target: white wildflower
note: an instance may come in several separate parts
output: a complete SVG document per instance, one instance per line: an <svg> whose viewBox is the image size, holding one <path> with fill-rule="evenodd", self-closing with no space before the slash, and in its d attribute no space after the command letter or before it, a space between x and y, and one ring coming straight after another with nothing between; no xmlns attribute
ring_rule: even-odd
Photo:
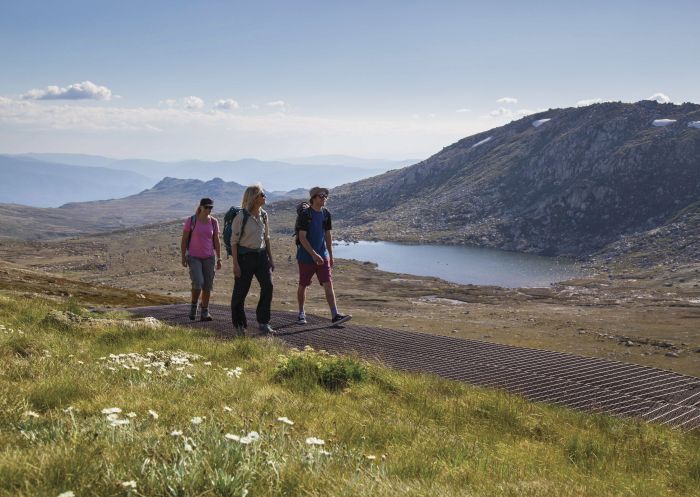
<svg viewBox="0 0 700 497"><path fill-rule="evenodd" d="M325 441L321 439L314 437L307 437L305 443L308 445L318 445L320 446L325 445Z"/></svg>
<svg viewBox="0 0 700 497"><path fill-rule="evenodd" d="M159 414L156 411L152 410L148 410L148 414L154 419L158 419L159 418Z"/></svg>
<svg viewBox="0 0 700 497"><path fill-rule="evenodd" d="M199 425L200 424L204 421L204 417L202 417L196 416L191 419L191 423L195 425Z"/></svg>
<svg viewBox="0 0 700 497"><path fill-rule="evenodd" d="M285 424L290 425L294 425L294 422L289 419L290 418L284 417L278 417L277 420L278 421Z"/></svg>
<svg viewBox="0 0 700 497"><path fill-rule="evenodd" d="M193 447L190 443L186 442L185 442L184 446L184 450L187 452L193 452L194 448Z"/></svg>
<svg viewBox="0 0 700 497"><path fill-rule="evenodd" d="M367 460L373 461L376 460L376 456L374 455L368 455L366 456L365 456Z"/></svg>
<svg viewBox="0 0 700 497"><path fill-rule="evenodd" d="M332 454L328 451L324 450L320 450L319 453L320 454L325 456L329 456Z"/></svg>
<svg viewBox="0 0 700 497"><path fill-rule="evenodd" d="M40 417L40 413L39 415L37 412L29 410L24 412L23 415L27 417L38 418Z"/></svg>
<svg viewBox="0 0 700 497"><path fill-rule="evenodd" d="M233 410L232 408L228 406L224 406L223 409L226 412L232 412Z"/></svg>
<svg viewBox="0 0 700 497"><path fill-rule="evenodd" d="M67 408L63 409L63 412L66 413L70 413L74 411L74 407L72 406L68 406Z"/></svg>
<svg viewBox="0 0 700 497"><path fill-rule="evenodd" d="M77 363L81 365L84 365L85 364L84 361L78 360Z"/></svg>
<svg viewBox="0 0 700 497"><path fill-rule="evenodd" d="M119 408L117 407L113 407L111 408L106 408L101 411L104 414L109 414L120 413L123 411Z"/></svg>
<svg viewBox="0 0 700 497"><path fill-rule="evenodd" d="M241 437L240 442L242 444L249 444L258 441L260 438L259 432L253 431L248 433L248 435Z"/></svg>
<svg viewBox="0 0 700 497"><path fill-rule="evenodd" d="M236 441L240 441L241 437L238 435L228 433L223 436L228 440Z"/></svg>
<svg viewBox="0 0 700 497"><path fill-rule="evenodd" d="M127 419L117 419L115 420L111 420L110 423L111 426L114 427L126 425L127 425L131 422Z"/></svg>
<svg viewBox="0 0 700 497"><path fill-rule="evenodd" d="M212 362L210 361L206 361L208 362L204 362L203 365L207 366L211 366L212 364Z"/></svg>
<svg viewBox="0 0 700 497"><path fill-rule="evenodd" d="M183 431L178 430L174 430L170 432L170 435L174 437L178 437L182 435L183 433Z"/></svg>
<svg viewBox="0 0 700 497"><path fill-rule="evenodd" d="M137 415L135 412L130 412L125 415L130 418L134 418L138 416Z"/></svg>
<svg viewBox="0 0 700 497"><path fill-rule="evenodd" d="M130 481L125 481L121 483L121 486L125 488L135 489L137 488L137 484L136 481L132 480Z"/></svg>
<svg viewBox="0 0 700 497"><path fill-rule="evenodd" d="M186 377L188 379L194 379L194 376L190 374L187 374Z"/></svg>
<svg viewBox="0 0 700 497"><path fill-rule="evenodd" d="M58 495L57 497L75 497L75 495L73 491L67 491Z"/></svg>
<svg viewBox="0 0 700 497"><path fill-rule="evenodd" d="M120 417L121 416L117 413L112 413L108 415L107 414L106 419L109 421L114 421L119 419Z"/></svg>

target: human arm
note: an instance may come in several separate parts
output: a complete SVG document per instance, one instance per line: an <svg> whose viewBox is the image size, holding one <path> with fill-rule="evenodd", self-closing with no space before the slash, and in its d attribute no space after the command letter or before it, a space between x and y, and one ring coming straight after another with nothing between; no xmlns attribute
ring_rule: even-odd
<svg viewBox="0 0 700 497"><path fill-rule="evenodd" d="M265 221L264 226L264 238L265 246L270 266L271 269L274 273L275 266L272 253L271 248L269 233L269 224L267 214L265 214L264 221Z"/></svg>
<svg viewBox="0 0 700 497"><path fill-rule="evenodd" d="M214 222L213 244L216 255L216 270L220 270L222 266L221 257L221 246L218 225L219 227L218 221L214 218Z"/></svg>
<svg viewBox="0 0 700 497"><path fill-rule="evenodd" d="M191 233L191 218L188 218L184 225L181 240L181 263L183 267L188 267L187 255L188 243Z"/></svg>
<svg viewBox="0 0 700 497"><path fill-rule="evenodd" d="M330 230L326 230L324 235L326 247L329 255L329 262L331 267L333 267L334 263L332 248L332 237L331 232Z"/></svg>

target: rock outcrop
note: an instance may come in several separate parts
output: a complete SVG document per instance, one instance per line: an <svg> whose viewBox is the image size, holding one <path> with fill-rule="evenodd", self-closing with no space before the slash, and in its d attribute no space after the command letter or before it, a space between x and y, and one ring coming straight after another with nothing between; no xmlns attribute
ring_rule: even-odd
<svg viewBox="0 0 700 497"><path fill-rule="evenodd" d="M346 226L351 236L358 237L465 244L552 255L586 256L625 235L655 228L700 199L700 129L688 125L700 119L700 104L675 105L644 101L633 104L605 103L579 108L549 110L461 140L419 164L333 189L333 209L340 226ZM665 126L653 126L658 118L675 121Z"/></svg>

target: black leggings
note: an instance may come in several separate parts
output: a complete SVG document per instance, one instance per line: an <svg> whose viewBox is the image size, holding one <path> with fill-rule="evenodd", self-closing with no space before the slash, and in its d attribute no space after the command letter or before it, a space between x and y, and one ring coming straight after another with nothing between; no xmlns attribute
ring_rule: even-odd
<svg viewBox="0 0 700 497"><path fill-rule="evenodd" d="M258 281L261 288L259 301L256 310L257 321L261 324L268 324L270 320L270 313L273 290L272 274L267 251L238 254L238 261L242 276L235 278L231 302L232 318L233 325L247 327L247 322L244 307L245 300L251 285L253 275Z"/></svg>

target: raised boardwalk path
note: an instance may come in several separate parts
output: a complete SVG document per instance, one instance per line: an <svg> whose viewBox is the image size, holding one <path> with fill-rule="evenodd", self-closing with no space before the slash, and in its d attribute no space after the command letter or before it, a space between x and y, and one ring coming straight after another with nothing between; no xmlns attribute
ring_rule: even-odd
<svg viewBox="0 0 700 497"><path fill-rule="evenodd" d="M355 325L352 321L337 328L328 328L329 319L307 315L308 325L295 325L296 314L289 312L273 312L271 326L278 331L276 336L288 345L300 348L307 346L335 353L354 353L368 360L378 360L385 364L402 370L435 374L442 377L486 387L500 388L536 401L563 405L575 409L642 418L647 421L670 425L683 430L700 429L700 378L644 366L557 352L546 351L421 333ZM129 309L134 315L154 317L169 324L211 329L223 337L234 337L228 305L210 305L210 311L214 319L210 322L190 321L187 316L189 304ZM252 334L257 333L254 313L246 311Z"/></svg>

